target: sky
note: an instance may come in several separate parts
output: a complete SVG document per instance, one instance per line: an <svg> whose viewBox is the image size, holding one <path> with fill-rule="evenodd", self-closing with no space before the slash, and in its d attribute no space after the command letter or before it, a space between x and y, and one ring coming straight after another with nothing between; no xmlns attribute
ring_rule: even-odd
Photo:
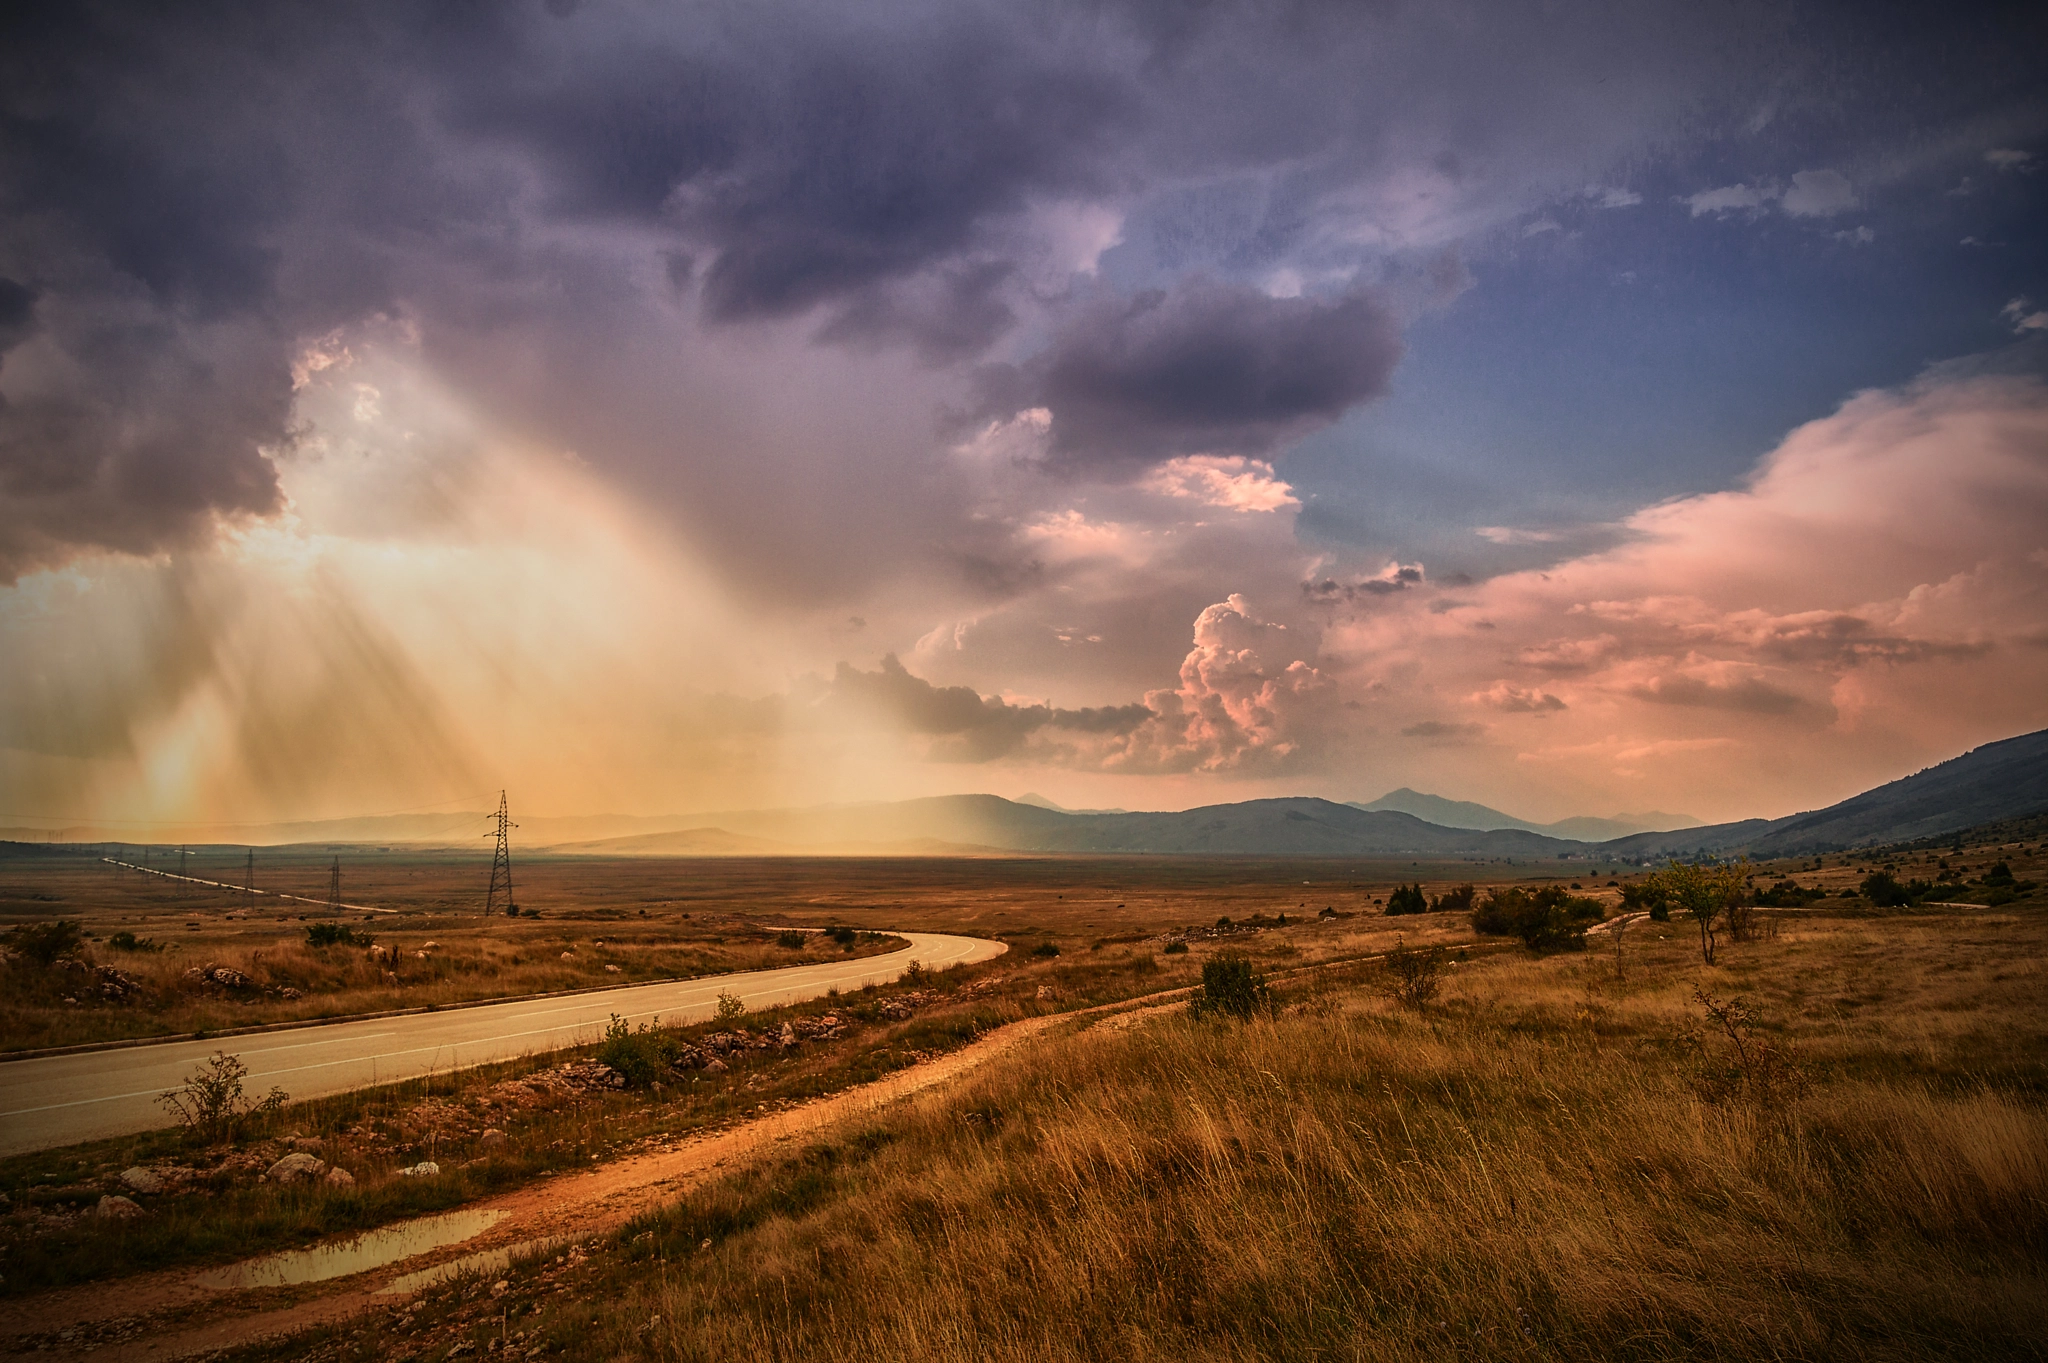
<svg viewBox="0 0 2048 1363"><path fill-rule="evenodd" d="M500 788L531 814L670 814L985 791L1088 808L1168 809L1287 793L1366 801L1403 785L1542 819L1663 809L1711 821L1812 809L2048 719L2048 16L2025 8L1747 4L908 2L297 4L197 9L88 1L0 19L0 818L147 827L484 807Z"/></svg>

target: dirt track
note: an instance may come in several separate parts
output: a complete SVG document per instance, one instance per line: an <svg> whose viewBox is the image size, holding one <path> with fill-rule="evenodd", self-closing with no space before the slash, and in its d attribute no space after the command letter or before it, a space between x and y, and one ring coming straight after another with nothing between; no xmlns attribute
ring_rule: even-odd
<svg viewBox="0 0 2048 1363"><path fill-rule="evenodd" d="M244 1344L392 1306L395 1298L382 1294L394 1281L436 1266L536 1241L588 1239L616 1228L641 1213L673 1200L727 1167L746 1163L776 1146L937 1085L1080 1015L1063 1014L1025 1020L1003 1027L961 1049L883 1079L769 1115L727 1130L690 1138L661 1150L616 1160L589 1171L558 1176L471 1206L505 1213L488 1231L441 1251L410 1257L379 1269L301 1287L234 1293L207 1284L219 1268L177 1270L109 1284L91 1284L13 1301L0 1308L0 1348L15 1356L48 1344L40 1358L178 1359Z"/></svg>

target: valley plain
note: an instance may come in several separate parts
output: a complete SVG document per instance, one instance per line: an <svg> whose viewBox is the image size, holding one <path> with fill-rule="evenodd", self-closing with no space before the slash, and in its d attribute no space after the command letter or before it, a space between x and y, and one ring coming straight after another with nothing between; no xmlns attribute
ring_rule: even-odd
<svg viewBox="0 0 2048 1363"><path fill-rule="evenodd" d="M1961 904L1999 862L2023 885L2048 872L2038 828L1982 841L1755 864L1754 881L1816 891L1704 965L1691 923L1632 920L1557 954L1477 935L1464 912L1386 915L1398 884L1573 888L1612 916L1644 868L1573 861L1512 866L1303 858L529 858L519 865L519 919L476 916L484 860L436 852L271 848L259 886L316 896L339 853L351 901L400 911L333 918L315 905L266 905L29 848L0 862L0 908L14 924L68 917L83 924L89 958L153 981L132 1001L45 1000L16 961L9 1039L152 1034L496 997L514 984L558 989L884 949L889 931L945 931L1003 942L999 959L811 1003L288 1106L219 1144L171 1130L0 1161L8 1349L111 1347L144 1358L230 1344L262 1356L437 1359L492 1346L535 1357L900 1357L1577 1356L2028 1356L2043 1301L2048 924L2034 889L1997 907ZM554 1210L360 1279L194 1294L194 1274L418 1217L493 1206ZM1274 1006L1243 1024L1187 1017L1206 965L1229 955L1267 977ZM244 990L163 988L206 962L317 983L338 952L337 987L291 1000ZM1418 1009L1390 997L1389 950L1445 947L1441 996ZM370 949L305 943L325 923L429 955L395 980L354 980ZM1948 874L1958 903L1885 909L1855 890L1885 867L1901 880ZM296 1150L350 1174L346 1185L258 1180ZM366 1287L482 1251L497 1257L386 1299ZM897 1101L812 1120L827 1096L908 1081ZM781 1121L794 1133L693 1165L688 1152ZM1734 1042L1785 1061L1776 1078L1749 1075ZM621 1183L588 1205L567 1191L606 1169ZM1730 1033L1706 1010L1738 999L1755 1013ZM136 1216L98 1216L105 1197L128 1198ZM152 1192L123 1179L133 1169L165 1171ZM659 1189L630 1171L668 1159ZM122 931L163 951L110 947Z"/></svg>

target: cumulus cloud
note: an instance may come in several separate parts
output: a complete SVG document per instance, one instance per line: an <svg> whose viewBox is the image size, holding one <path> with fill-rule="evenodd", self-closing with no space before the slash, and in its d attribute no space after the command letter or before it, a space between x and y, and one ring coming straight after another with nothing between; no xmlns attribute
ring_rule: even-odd
<svg viewBox="0 0 2048 1363"><path fill-rule="evenodd" d="M1522 754L1550 774L1573 772L1620 797L1632 788L1647 796L1685 784L1755 792L1751 804L1733 800L1722 816L1813 806L1975 743L2048 726L2048 653L2031 643L2048 608L2048 556L2040 548L2039 526L2048 522L2048 384L2037 378L1946 369L1899 390L1863 393L1790 434L1738 488L1665 502L1629 517L1623 543L1461 589L1450 600L1391 598L1387 609L1339 621L1325 640L1325 654L1350 660L1346 677L1413 678L1374 703L1417 724L1439 723L1428 700L1447 690L1510 714L1543 703L1545 677L1572 677L1571 707L1549 711L1540 742Z"/></svg>
<svg viewBox="0 0 2048 1363"><path fill-rule="evenodd" d="M1473 693L1468 700L1510 713L1543 714L1568 709L1567 704L1557 696L1533 687L1521 686L1503 679L1485 690Z"/></svg>
<svg viewBox="0 0 2048 1363"><path fill-rule="evenodd" d="M1851 182L1837 171L1824 169L1796 172L1791 178L1791 184L1783 193L1780 203L1786 213L1799 217L1830 216L1858 206L1859 202Z"/></svg>
<svg viewBox="0 0 2048 1363"><path fill-rule="evenodd" d="M1782 191L1770 186L1755 186L1739 183L1694 193L1681 199L1689 208L1693 217L1742 211L1753 215L1762 212Z"/></svg>
<svg viewBox="0 0 2048 1363"><path fill-rule="evenodd" d="M1342 581L1329 577L1307 581L1302 584L1302 594L1308 602L1319 605L1347 605L1404 591L1422 584L1426 575L1421 563L1406 564L1391 561L1378 574Z"/></svg>
<svg viewBox="0 0 2048 1363"><path fill-rule="evenodd" d="M1272 512L1301 505L1288 484L1277 478L1270 463L1241 456L1217 456L1197 455L1174 458L1154 470L1142 484L1145 489L1178 498L1188 498L1209 506L1248 512Z"/></svg>
<svg viewBox="0 0 2048 1363"><path fill-rule="evenodd" d="M1637 698L1659 704L1742 711L1760 714L1788 714L1806 708L1808 703L1797 696L1773 686L1761 678L1752 676L1724 680L1680 674L1653 678L1628 687L1628 693Z"/></svg>
<svg viewBox="0 0 2048 1363"><path fill-rule="evenodd" d="M1142 704L1066 710L1043 704L1016 704L1000 698L985 698L968 686L939 687L910 674L894 654L885 656L877 670L868 673L841 662L827 693L834 706L852 706L910 734L937 740L928 751L933 761L982 762L1014 755L1033 739L1051 731L1074 735L1128 735L1157 716Z"/></svg>
<svg viewBox="0 0 2048 1363"><path fill-rule="evenodd" d="M2015 296L2001 310L2001 315L2008 323L2016 334L2025 334L2029 332L2048 330L2048 309L2036 309L2028 298Z"/></svg>
<svg viewBox="0 0 2048 1363"><path fill-rule="evenodd" d="M1355 289L1328 299L1272 297L1248 287L1197 275L1168 290L1147 290L1127 299L1105 299L1083 307L1055 333L1045 351L1026 364L987 371L988 415L1000 417L1040 407L1051 411L1050 458L1057 467L1105 469L1140 466L1195 455L1259 457L1341 417L1348 409L1382 394L1403 348L1394 316L1368 293Z"/></svg>
<svg viewBox="0 0 2048 1363"><path fill-rule="evenodd" d="M1303 641L1287 627L1258 618L1241 596L1206 607L1194 622L1192 645L1181 664L1177 685L1149 690L1141 702L1074 710L985 696L966 686L936 686L909 673L893 654L871 673L842 663L816 703L931 741L924 750L927 760L955 762L1018 761L1120 774L1261 773L1305 768L1317 754L1312 747L1329 723L1334 692L1328 680L1303 653Z"/></svg>
<svg viewBox="0 0 2048 1363"><path fill-rule="evenodd" d="M1475 722L1452 722L1429 720L1409 725L1401 729L1401 736L1443 742L1462 742L1480 736L1485 732L1485 726Z"/></svg>

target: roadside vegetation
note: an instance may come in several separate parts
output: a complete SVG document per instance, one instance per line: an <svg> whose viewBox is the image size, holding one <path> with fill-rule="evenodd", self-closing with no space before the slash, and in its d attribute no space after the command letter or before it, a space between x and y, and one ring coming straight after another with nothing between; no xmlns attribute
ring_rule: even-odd
<svg viewBox="0 0 2048 1363"><path fill-rule="evenodd" d="M651 926L580 921L437 920L409 917L354 923L217 924L194 940L141 938L131 928L100 934L67 919L24 924L0 935L0 1040L11 1050L160 1035L210 1033L242 1027L583 988L783 967L799 962L876 955L901 948L904 939L876 932L811 933L772 928L730 918Z"/></svg>

